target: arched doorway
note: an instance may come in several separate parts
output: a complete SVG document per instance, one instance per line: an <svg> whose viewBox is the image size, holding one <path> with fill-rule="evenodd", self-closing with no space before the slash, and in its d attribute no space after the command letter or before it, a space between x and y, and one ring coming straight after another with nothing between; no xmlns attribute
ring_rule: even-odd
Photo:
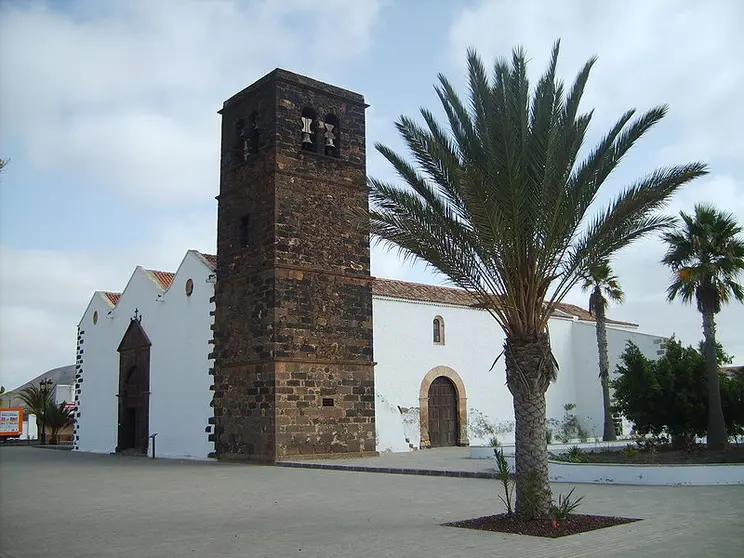
<svg viewBox="0 0 744 558"><path fill-rule="evenodd" d="M132 319L119 347L120 359L118 405L118 431L116 452L147 454L149 443L149 416L150 374L149 367L151 343L138 320Z"/></svg>
<svg viewBox="0 0 744 558"><path fill-rule="evenodd" d="M424 448L461 445L465 446L469 444L467 433L467 401L464 383L455 370L445 366L437 366L426 374L421 384L419 397L420 415L420 447Z"/></svg>
<svg viewBox="0 0 744 558"><path fill-rule="evenodd" d="M428 391L429 437L431 447L454 446L458 444L457 394L453 384L447 377L441 376L433 381Z"/></svg>

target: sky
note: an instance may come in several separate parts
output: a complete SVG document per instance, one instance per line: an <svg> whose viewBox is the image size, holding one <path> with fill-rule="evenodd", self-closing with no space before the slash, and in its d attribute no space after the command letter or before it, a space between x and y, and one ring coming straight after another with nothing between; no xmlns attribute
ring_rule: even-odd
<svg viewBox="0 0 744 558"><path fill-rule="evenodd" d="M189 248L215 253L220 121L217 111L227 98L278 66L364 94L367 102L367 166L369 176L394 180L393 172L372 146L377 142L401 149L393 123L401 115L416 117L421 106L440 114L433 86L441 71L465 94L465 53L474 46L488 65L520 44L529 53L532 79L544 69L553 41L561 38L560 77L569 82L590 55L598 56L581 108L595 110L589 141L595 140L628 108L646 109L667 102L670 113L634 149L603 188L595 210L626 185L659 166L700 160L710 165L710 174L684 187L667 206L666 212L691 211L696 202L706 201L728 211L744 224L744 104L739 100L744 89L744 36L740 33L744 4L736 0L575 1L435 0L129 0L125 2L0 0L0 157L12 160L0 178L0 382L10 389L51 368L74 363L77 324L95 290L121 291L136 266L174 271ZM612 263L628 297L625 304L609 308L609 317L638 323L642 331L657 335L675 335L686 344L697 344L703 336L696 308L665 301L670 272L659 264L665 248L658 238L648 238L620 252ZM437 284L445 283L420 264L402 263L395 251L376 245L371 256L374 276ZM719 342L744 365L744 304L727 306L717 317ZM588 295L576 290L565 300L586 306Z"/></svg>

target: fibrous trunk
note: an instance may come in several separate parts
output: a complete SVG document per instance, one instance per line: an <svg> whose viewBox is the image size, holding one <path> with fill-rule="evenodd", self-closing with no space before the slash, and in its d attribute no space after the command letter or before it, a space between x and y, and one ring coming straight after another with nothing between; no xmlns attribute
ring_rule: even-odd
<svg viewBox="0 0 744 558"><path fill-rule="evenodd" d="M505 347L507 384L513 396L515 420L516 501L515 508L517 515L527 518L544 518L549 516L552 508L552 496L549 484L547 443L546 438L546 402L545 395L551 379L556 375L548 334L541 334L533 340L515 339L507 339Z"/></svg>
<svg viewBox="0 0 744 558"><path fill-rule="evenodd" d="M598 346L599 360L599 375L601 383L603 400L604 419L603 436L603 441L613 441L617 440L611 408L611 399L609 381L609 363L607 337L604 305L598 304L596 310L596 334Z"/></svg>
<svg viewBox="0 0 744 558"><path fill-rule="evenodd" d="M708 395L708 413L707 448L719 450L725 449L727 443L727 435L721 400L717 361L715 320L713 312L708 311L703 313L704 349L707 373Z"/></svg>

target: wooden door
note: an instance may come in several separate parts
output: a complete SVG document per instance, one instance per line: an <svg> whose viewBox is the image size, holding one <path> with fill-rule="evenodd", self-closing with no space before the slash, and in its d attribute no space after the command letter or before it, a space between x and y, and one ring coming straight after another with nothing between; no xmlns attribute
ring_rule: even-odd
<svg viewBox="0 0 744 558"><path fill-rule="evenodd" d="M442 376L435 379L429 388L428 397L429 429L429 438L432 447L453 446L457 445L458 422L457 417L457 396L454 384L447 378Z"/></svg>

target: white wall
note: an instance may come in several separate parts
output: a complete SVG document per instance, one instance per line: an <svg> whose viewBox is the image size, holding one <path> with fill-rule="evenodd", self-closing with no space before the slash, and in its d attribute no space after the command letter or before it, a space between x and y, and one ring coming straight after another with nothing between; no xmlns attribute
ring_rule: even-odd
<svg viewBox="0 0 744 558"><path fill-rule="evenodd" d="M156 440L156 456L196 458L206 459L215 444L208 442L208 434L205 430L213 413L210 404L213 395L209 388L213 377L208 374L212 364L207 357L213 348L209 341L212 337L210 312L215 306L209 302L214 292L213 284L206 282L210 271L191 251L183 261L170 288L163 295L156 309L157 323L152 340L150 368L150 433L158 433ZM189 278L194 281L193 295L186 297L185 283ZM151 330L145 326L149 336Z"/></svg>
<svg viewBox="0 0 744 558"><path fill-rule="evenodd" d="M514 423L512 396L505 384L505 363L502 355L493 370L489 370L503 348L504 334L493 318L485 311L469 308L374 297L373 301L375 373L378 451L407 451L410 445L419 448L418 398L421 383L427 372L436 366L449 366L460 375L467 390L469 425L473 424L473 411L483 413L492 424ZM573 412L592 436L602 436L603 414L594 323L569 318L555 317L549 323L552 350L559 366L557 379L547 391L547 417L562 420L565 404L572 403L577 405ZM608 327L608 348L611 368L614 372L627 340L632 339L647 357L657 358L658 342L661 338L622 328ZM432 321L436 315L442 316L445 323L445 345L434 345L432 338ZM470 431L470 445L488 444L488 436L477 436ZM513 431L498 435L502 443L513 443ZM402 415L399 407L412 410Z"/></svg>
<svg viewBox="0 0 744 558"><path fill-rule="evenodd" d="M209 301L213 294L213 285L206 280L211 271L194 252L189 251L183 261L170 288L165 292L140 268L136 269L114 309L106 303L102 295L95 295L79 325L85 332L79 407L77 448L82 451L110 453L114 451L117 443L119 359L117 349L136 309L142 317L141 324L152 344L150 351L150 398L149 421L150 434L158 433L156 440L156 455L163 457L182 457L206 459L213 446L208 440L206 429L211 412L210 369L213 364L209 360L212 318L209 313L213 308ZM185 293L185 281L190 278L194 281L193 294L188 298ZM98 323L93 326L92 315L98 309Z"/></svg>
<svg viewBox="0 0 744 558"><path fill-rule="evenodd" d="M576 402L579 406L574 412L584 426L588 428L590 435L595 434L601 438L603 430L603 408L601 384L598 376L599 370L595 322L577 322L573 326L574 357L576 362L577 370L582 370L582 380L576 383ZM657 352L661 345L662 337L625 329L607 326L608 352L611 378L617 378L616 368L620 362L620 357L624 351L629 340L636 344L646 357L655 360L660 356Z"/></svg>

